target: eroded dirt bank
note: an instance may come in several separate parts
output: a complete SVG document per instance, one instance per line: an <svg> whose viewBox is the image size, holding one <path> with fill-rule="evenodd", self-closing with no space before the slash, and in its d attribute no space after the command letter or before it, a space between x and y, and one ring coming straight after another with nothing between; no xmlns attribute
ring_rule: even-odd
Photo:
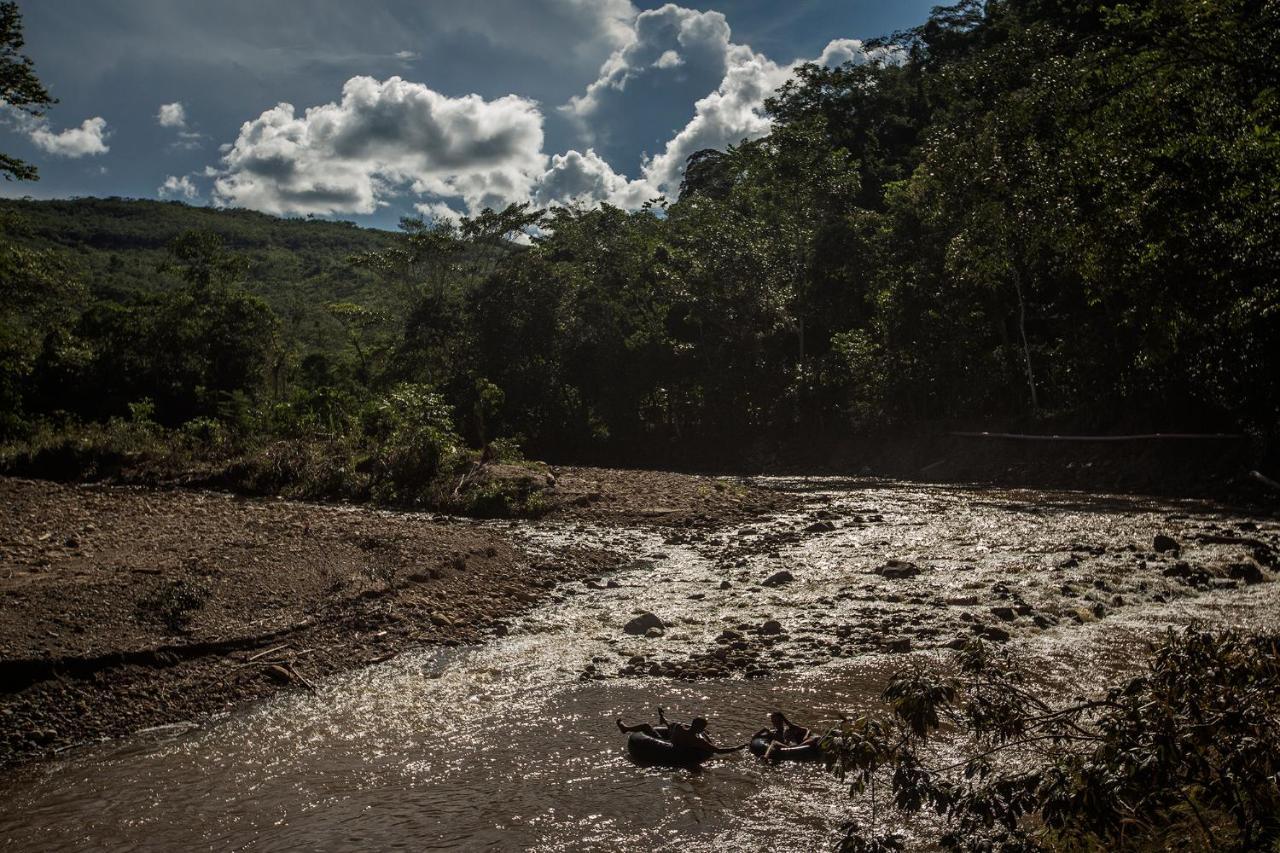
<svg viewBox="0 0 1280 853"><path fill-rule="evenodd" d="M469 644L506 629L503 621L553 594L556 585L600 575L621 558L601 550L572 544L533 555L504 535L501 524L480 525L440 516L245 498L210 492L65 485L0 477L0 676L0 767L84 741L217 712L283 688L308 689L325 675L389 658L409 646ZM691 526L745 519L786 504L787 496L712 478L600 469L559 469L555 518Z"/></svg>

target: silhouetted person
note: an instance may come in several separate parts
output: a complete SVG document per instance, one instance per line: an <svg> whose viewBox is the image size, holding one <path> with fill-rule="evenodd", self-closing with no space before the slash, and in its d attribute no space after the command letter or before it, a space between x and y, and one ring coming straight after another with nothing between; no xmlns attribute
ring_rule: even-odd
<svg viewBox="0 0 1280 853"><path fill-rule="evenodd" d="M777 750L800 746L814 746L820 741L820 737L814 734L808 729L792 722L778 709L769 714L770 728L761 730L755 737L770 737L770 743L763 756L766 759L772 759Z"/></svg>
<svg viewBox="0 0 1280 853"><path fill-rule="evenodd" d="M660 727L656 728L647 723L643 723L631 726L624 725L620 717L615 722L622 733L640 732L653 737L669 741L676 747L694 756L700 761L717 754L726 754L744 749L748 744L725 748L716 747L706 734L707 720L701 717L695 717L687 724L670 722L666 720L662 709L658 707L657 711Z"/></svg>

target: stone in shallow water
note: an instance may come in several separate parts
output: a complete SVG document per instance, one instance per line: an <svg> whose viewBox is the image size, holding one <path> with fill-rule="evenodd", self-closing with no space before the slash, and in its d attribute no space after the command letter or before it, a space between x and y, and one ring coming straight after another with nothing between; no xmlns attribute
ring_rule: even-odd
<svg viewBox="0 0 1280 853"><path fill-rule="evenodd" d="M997 626L988 626L982 630L982 638L997 642L1005 642L1009 640L1011 635L1008 631Z"/></svg>
<svg viewBox="0 0 1280 853"><path fill-rule="evenodd" d="M763 635L778 635L783 632L783 628L780 622L776 620L770 619L762 624L759 629L759 633Z"/></svg>
<svg viewBox="0 0 1280 853"><path fill-rule="evenodd" d="M1259 567L1252 563L1240 562L1230 564L1227 568L1227 574L1229 578L1237 580L1243 580L1246 584L1251 585L1262 583L1266 580L1265 576Z"/></svg>
<svg viewBox="0 0 1280 853"><path fill-rule="evenodd" d="M625 633L638 636L646 635L649 630L653 628L661 629L665 627L661 619L651 612L646 611L630 620L624 625L623 629Z"/></svg>
<svg viewBox="0 0 1280 853"><path fill-rule="evenodd" d="M781 570L771 575L762 582L765 587L775 587L794 581L794 576L788 570Z"/></svg>
<svg viewBox="0 0 1280 853"><path fill-rule="evenodd" d="M896 559L892 559L876 569L875 573L887 579L906 579L920 574L920 568L912 562Z"/></svg>

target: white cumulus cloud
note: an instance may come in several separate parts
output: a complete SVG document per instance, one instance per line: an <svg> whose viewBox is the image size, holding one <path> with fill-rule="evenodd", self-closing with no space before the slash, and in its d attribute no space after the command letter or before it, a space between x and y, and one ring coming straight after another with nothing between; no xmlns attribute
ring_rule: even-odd
<svg viewBox="0 0 1280 853"><path fill-rule="evenodd" d="M460 197L471 212L529 198L546 165L541 114L535 102L512 94L489 101L477 95L451 98L420 84L393 77L385 81L355 76L344 84L341 101L312 107L299 116L292 105L282 103L242 125L238 138L224 154L214 189L216 202L278 213L371 213L390 196L406 191L435 199Z"/></svg>
<svg viewBox="0 0 1280 853"><path fill-rule="evenodd" d="M199 194L198 189L186 175L180 177L169 175L157 191L158 195L162 198L180 198L193 201Z"/></svg>
<svg viewBox="0 0 1280 853"><path fill-rule="evenodd" d="M555 204L581 204L589 207L604 202L627 209L635 209L655 195L648 183L642 180L629 181L626 177L618 174L590 148L584 153L573 150L552 156L550 168L540 178L534 200L539 206Z"/></svg>
<svg viewBox="0 0 1280 853"><path fill-rule="evenodd" d="M415 209L427 219L445 222L458 222L461 217L460 213L444 202L425 202L414 205Z"/></svg>
<svg viewBox="0 0 1280 853"><path fill-rule="evenodd" d="M674 50L667 50L658 57L653 66L660 69L667 69L677 67L683 64L683 60L679 53Z"/></svg>
<svg viewBox="0 0 1280 853"><path fill-rule="evenodd" d="M539 56L558 64L568 61L589 62L591 67L610 51L623 46L630 40L637 11L630 0L488 0L481 3L470 0L439 0L425 5L424 13L433 28L446 33L466 32L482 36L493 44Z"/></svg>
<svg viewBox="0 0 1280 853"><path fill-rule="evenodd" d="M187 129L185 106L180 102L174 102L160 105L157 115L157 120L160 126L168 128Z"/></svg>
<svg viewBox="0 0 1280 853"><path fill-rule="evenodd" d="M573 97L562 109L587 127L587 119L599 112L611 100L650 75L688 64L693 73L709 73L718 77L725 67L725 52L729 43L730 29L724 15L719 12L701 12L668 3L660 8L641 12L635 19L624 45L614 51L602 66L596 80L589 84L584 93Z"/></svg>
<svg viewBox="0 0 1280 853"><path fill-rule="evenodd" d="M106 121L100 117L84 119L79 128L71 128L58 132L52 131L44 120L32 120L26 127L29 138L39 148L49 154L71 158L108 153L109 147L105 141L108 131Z"/></svg>
<svg viewBox="0 0 1280 853"><path fill-rule="evenodd" d="M714 70L719 83L693 104L693 116L657 153L642 164L639 178L632 180L615 174L612 181L627 185L632 200L677 192L687 157L704 147L720 149L768 134L772 121L764 112L764 101L788 80L798 66L810 62L832 67L848 62L894 61L895 51L883 48L868 50L859 39L831 40L818 57L779 64L746 45L733 43L727 21L719 12L700 12L670 4L638 15L632 39L604 62L595 81L561 108L580 123L588 140L598 135L589 129L604 117L634 112L641 95L630 92L643 84L655 86L677 74Z"/></svg>
<svg viewBox="0 0 1280 853"><path fill-rule="evenodd" d="M213 198L216 204L243 206L278 214L372 213L395 197L412 193L417 211L444 219L529 199L540 205L607 203L634 210L657 195L675 196L689 155L703 148L720 149L766 135L772 126L763 104L804 62L833 66L847 62L894 61L892 49L869 50L857 39L833 39L816 58L780 63L733 39L725 15L671 5L637 13L629 0L553 0L557 16L583 18L577 23L614 46L594 80L560 109L577 123L587 146L548 156L543 150L543 117L535 101L514 94L490 100L474 95L452 97L395 76L384 81L360 75L345 82L340 100L298 111L284 102L243 124L235 142L221 146L221 165L205 174L214 179ZM655 121L678 129L640 162L633 178L611 165L610 133L630 140L632 131L651 132ZM448 28L499 37L486 29L493 20L474 16L465 6ZM664 120L650 114L655 92L686 99ZM503 20L503 33L529 11L514 0L494 0L511 14Z"/></svg>

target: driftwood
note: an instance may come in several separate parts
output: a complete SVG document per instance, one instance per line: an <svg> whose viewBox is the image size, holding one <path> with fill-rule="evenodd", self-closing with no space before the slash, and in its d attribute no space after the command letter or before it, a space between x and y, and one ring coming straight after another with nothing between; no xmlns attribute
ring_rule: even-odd
<svg viewBox="0 0 1280 853"><path fill-rule="evenodd" d="M280 651L289 647L291 644L286 643L257 653L248 658L246 662L253 662L274 652Z"/></svg>

